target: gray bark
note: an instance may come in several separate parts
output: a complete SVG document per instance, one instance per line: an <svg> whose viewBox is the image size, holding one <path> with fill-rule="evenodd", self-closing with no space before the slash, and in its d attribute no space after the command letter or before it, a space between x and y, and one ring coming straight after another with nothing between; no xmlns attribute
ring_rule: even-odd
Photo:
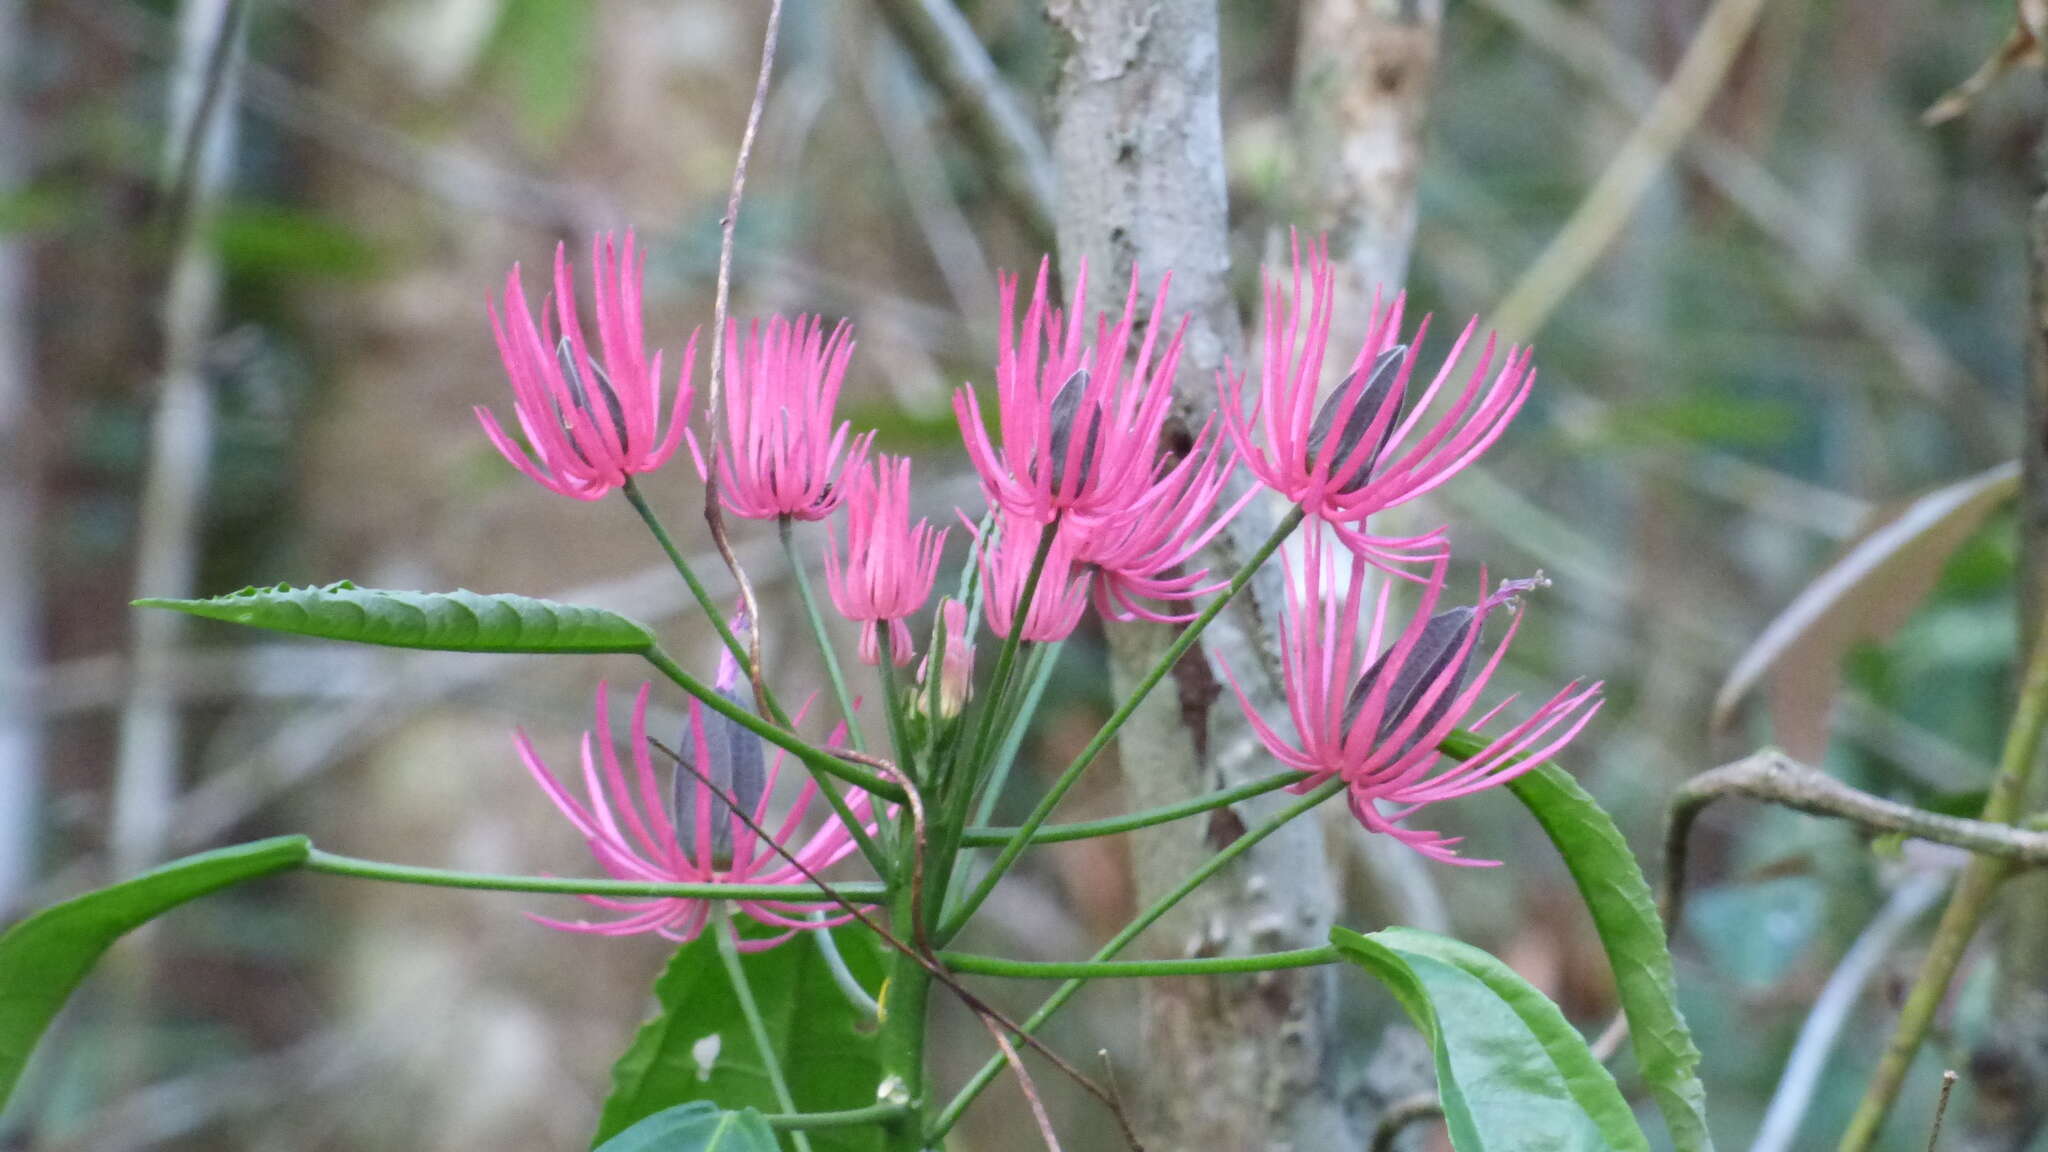
<svg viewBox="0 0 2048 1152"><path fill-rule="evenodd" d="M1098 284L1121 285L1135 263L1150 282L1173 271L1171 308L1192 314L1177 390L1183 416L1196 424L1215 404L1215 372L1240 343L1240 326L1228 286L1227 211L1219 100L1219 51L1214 0L1065 0L1048 9L1066 52L1056 85L1054 143L1060 256L1068 279L1085 257ZM1335 976L1326 969L1303 969L1238 980L1166 980L1146 983L1144 1060L1139 1121L1148 1146L1186 1150L1317 1149L1355 1146L1334 1071ZM1272 767L1221 686L1215 653L1226 652L1239 680L1263 707L1277 704L1261 607L1278 601L1272 568L1215 625L1125 729L1118 745L1130 803L1147 807L1239 782ZM1151 939L1158 954L1208 955L1305 946L1326 941L1337 897L1317 822L1305 819L1273 835L1165 918ZM1154 899L1276 804L1268 801L1220 811L1211 819L1165 826L1136 836L1133 863L1140 902ZM1121 688L1150 665L1171 637L1165 626L1112 627L1113 671ZM1254 507L1206 559L1213 571L1228 572L1270 531L1271 516Z"/></svg>
<svg viewBox="0 0 2048 1152"><path fill-rule="evenodd" d="M30 266L27 242L0 235L0 922L22 900L34 862L35 826L41 788L42 736L36 687L41 656L37 567L38 482L28 434L31 398ZM8 80L15 77L27 22L23 0L0 0L0 141L14 142L0 147L0 197L25 184L25 138Z"/></svg>

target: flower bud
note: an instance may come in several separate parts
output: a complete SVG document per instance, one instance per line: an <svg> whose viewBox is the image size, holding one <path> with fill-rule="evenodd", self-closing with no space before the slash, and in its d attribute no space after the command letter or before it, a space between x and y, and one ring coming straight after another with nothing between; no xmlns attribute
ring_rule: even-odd
<svg viewBox="0 0 2048 1152"><path fill-rule="evenodd" d="M944 649L938 688L938 719L949 720L959 715L972 695L974 662L974 648L968 632L966 608L959 600L948 598L942 601L934 643L920 664L916 697L912 704L913 710L921 715L926 712L929 698L930 652L937 651L942 637Z"/></svg>

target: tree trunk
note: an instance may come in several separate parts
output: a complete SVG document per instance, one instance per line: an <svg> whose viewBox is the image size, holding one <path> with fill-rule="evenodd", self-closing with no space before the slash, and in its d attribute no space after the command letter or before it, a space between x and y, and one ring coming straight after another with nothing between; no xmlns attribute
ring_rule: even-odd
<svg viewBox="0 0 2048 1152"><path fill-rule="evenodd" d="M1219 55L1215 0L1066 0L1049 8L1066 53L1056 82L1054 144L1060 257L1069 279L1085 257L1099 284L1121 285L1135 263L1151 290L1161 272L1173 271L1171 309L1192 313L1177 391L1182 414L1194 426L1215 406L1214 373L1239 344L1240 326L1228 285L1227 210L1219 99ZM1182 1151L1357 1147L1346 1119L1334 1062L1335 975L1327 969L1304 969L1243 978L1147 982L1140 1123L1148 1146ZM1271 763L1222 692L1214 654L1221 649L1256 702L1276 702L1261 607L1277 602L1277 573L1270 571L1219 619L1174 672L1171 692L1156 693L1125 728L1118 747L1131 803L1135 808L1169 802L1271 771ZM1161 921L1152 946L1159 954L1210 955L1308 946L1326 941L1336 902L1332 873L1315 820L1301 820L1266 840ZM1155 898L1276 805L1257 801L1137 835L1133 863L1140 902ZM1120 690L1151 664L1171 638L1168 627L1113 626L1113 668ZM1255 505L1206 559L1213 571L1227 572L1271 529L1272 515Z"/></svg>

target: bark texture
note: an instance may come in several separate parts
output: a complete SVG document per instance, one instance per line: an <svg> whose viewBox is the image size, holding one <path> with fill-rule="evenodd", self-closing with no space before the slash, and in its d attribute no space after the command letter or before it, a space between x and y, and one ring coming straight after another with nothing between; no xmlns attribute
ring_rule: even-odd
<svg viewBox="0 0 2048 1152"><path fill-rule="evenodd" d="M1098 285L1121 285L1135 263L1149 282L1172 269L1171 308L1192 315L1178 387L1182 415L1195 427L1215 407L1215 372L1240 343L1240 324L1228 287L1227 208L1219 99L1219 53L1214 0L1067 0L1048 9L1065 51L1056 86L1054 139L1060 257L1069 280L1085 258ZM1140 1123L1148 1146L1183 1150L1314 1149L1358 1146L1346 1119L1334 1063L1335 975L1324 969L1303 969L1240 979L1147 981ZM1277 574L1271 570L1222 618L1125 729L1119 751L1132 806L1150 806L1239 782L1271 766L1222 688L1216 653L1225 652L1241 683L1264 705L1276 699L1260 606L1275 603ZM1335 885L1315 820L1303 820L1271 837L1164 919L1152 938L1155 954L1211 955L1305 946L1326 940L1335 907ZM1138 835L1132 860L1140 901L1151 901L1270 809L1270 803L1254 803ZM1112 628L1113 670L1122 688L1152 662L1171 637L1166 627ZM1254 507L1207 559L1213 570L1228 571L1269 531L1273 518Z"/></svg>

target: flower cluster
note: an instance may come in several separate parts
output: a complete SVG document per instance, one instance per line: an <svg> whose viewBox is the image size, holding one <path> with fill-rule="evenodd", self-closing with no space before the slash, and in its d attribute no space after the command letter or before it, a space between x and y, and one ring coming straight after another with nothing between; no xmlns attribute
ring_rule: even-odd
<svg viewBox="0 0 2048 1152"><path fill-rule="evenodd" d="M1358 821L1436 859L1453 860L1456 840L1406 825L1420 807L1499 784L1568 743L1598 710L1600 685L1571 684L1501 732L1480 754L1447 766L1437 747L1455 727L1486 728L1513 702L1480 703L1522 619L1518 581L1445 609L1449 529L1399 537L1376 530L1372 519L1442 485L1491 447L1527 400L1535 379L1529 349L1499 347L1469 322L1425 384L1415 389L1427 318L1404 336L1405 297L1374 306L1368 332L1334 389L1323 389L1334 304L1334 272L1323 243L1295 244L1290 278L1266 277L1258 375L1228 363L1217 377L1218 413L1196 428L1174 406L1187 321L1170 319L1166 276L1144 308L1135 268L1118 309L1089 317L1085 265L1062 309L1047 259L1020 310L1021 278L1004 274L992 401L969 383L955 392L953 409L987 507L984 517L967 517L986 624L998 638L1045 645L1069 636L1093 607L1107 621L1185 622L1228 585L1201 562L1214 539L1263 491L1297 508L1307 545L1287 566L1290 588L1278 632L1291 736L1272 726L1230 676L1254 730L1277 759L1304 772L1303 789L1341 778ZM522 451L481 408L485 431L516 468L551 490L589 501L662 464L683 440L728 512L745 520L826 521L824 562L832 607L859 628L862 660L907 665L917 658L911 623L929 601L948 535L914 513L910 461L871 453L874 432L857 432L835 412L854 346L850 324L808 317L730 323L722 335L727 401L703 443L688 430L694 338L663 430L660 353L646 358L639 311L641 262L630 238L594 244L593 300L601 357L586 348L566 258L557 251L552 298L536 328L514 269L493 322L528 448ZM557 782L521 736L521 755L609 872L644 879L761 879L795 872L710 791L678 775L669 804L659 803L644 736L645 688L635 707L630 780L613 750L600 687L598 751L585 736L583 802ZM765 820L774 776L753 736L693 702L684 753L701 773ZM967 605L948 599L939 616L946 647L940 669L920 664L914 708L950 722L968 705L975 650ZM597 901L623 918L574 930L696 935L706 920L701 900ZM857 837L835 817L790 853L820 868L845 856ZM760 901L743 906L756 921L793 931L795 906ZM1420 598L1405 624L1391 625L1393 591L1407 586ZM781 824L776 843L796 836L813 783ZM1509 620L1484 656L1488 622L1504 611Z"/></svg>

